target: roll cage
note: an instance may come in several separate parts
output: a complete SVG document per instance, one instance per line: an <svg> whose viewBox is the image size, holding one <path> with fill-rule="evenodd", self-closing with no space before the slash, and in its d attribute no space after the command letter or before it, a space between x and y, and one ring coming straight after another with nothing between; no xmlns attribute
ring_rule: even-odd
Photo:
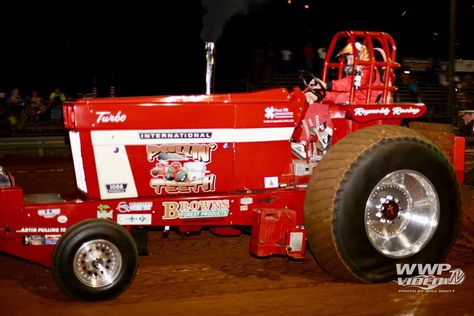
<svg viewBox="0 0 474 316"><path fill-rule="evenodd" d="M336 79L341 79L344 75L345 57L335 57L341 48L350 43L352 46L353 51L357 51L356 47L356 43L360 43L367 46L369 55L369 60L361 60L357 54L354 54L354 62L353 66L355 69L358 65L365 66L369 66L369 79L367 84L361 86L361 90L367 90L366 104L370 103L369 99L373 90L381 91L377 103L384 104L388 104L392 103L391 94L398 89L394 86L395 78L395 70L400 68L400 64L396 62L396 45L394 40L389 34L382 32L358 31L342 31L335 34L330 43L324 62L322 72L322 80L325 82L330 79L330 72L335 71ZM351 85L349 104L354 103L354 81ZM380 76L381 84L374 83L376 76Z"/></svg>

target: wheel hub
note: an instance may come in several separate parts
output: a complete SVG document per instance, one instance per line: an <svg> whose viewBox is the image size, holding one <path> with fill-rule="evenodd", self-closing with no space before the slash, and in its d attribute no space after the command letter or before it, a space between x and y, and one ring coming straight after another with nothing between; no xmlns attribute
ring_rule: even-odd
<svg viewBox="0 0 474 316"><path fill-rule="evenodd" d="M97 240L92 240L81 245L81 246L77 251L74 260L74 272L77 278L85 285L96 288L105 286L111 284L118 276L122 266L122 258L120 252L116 246L112 243L102 239Z"/></svg>
<svg viewBox="0 0 474 316"><path fill-rule="evenodd" d="M386 202L382 203L380 207L383 218L387 220L393 220L398 217L400 210L398 203L398 201L387 199Z"/></svg>
<svg viewBox="0 0 474 316"><path fill-rule="evenodd" d="M412 170L399 170L386 175L373 189L367 200L364 219L367 236L376 250L389 257L396 258L408 257L420 251L430 240L434 234L438 225L440 208L437 194L433 185L424 175Z"/></svg>

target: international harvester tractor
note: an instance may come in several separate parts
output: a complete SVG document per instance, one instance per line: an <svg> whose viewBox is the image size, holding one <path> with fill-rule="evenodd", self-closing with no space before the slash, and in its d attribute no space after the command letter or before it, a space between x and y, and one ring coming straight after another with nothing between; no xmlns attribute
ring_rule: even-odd
<svg viewBox="0 0 474 316"><path fill-rule="evenodd" d="M150 229L174 230L180 233L195 233L205 229L222 236L238 236L243 232L250 233L249 253L257 257L284 255L298 259L304 257L307 248L322 268L337 279L354 282L382 282L396 279L396 263L434 263L442 261L454 240L460 218L460 184L463 178L464 139L449 133L443 150L415 130L403 126L408 120L422 117L427 108L423 103L394 103L396 70L401 66L395 61L396 45L391 36L382 32L344 31L336 34L330 43L322 71L322 82L344 77L345 57L336 54L349 43L355 52L364 44L369 58L362 59L355 53L353 68L366 67L365 80L353 82L345 104L326 101L319 78L304 78L304 89L275 88L246 93L82 99L67 102L63 109L65 126L68 130L77 186L77 194L25 194L6 169L0 170L0 251L52 268L55 281L63 291L75 297L88 300L102 300L118 296L132 283L138 268L138 253L147 251L147 234ZM310 91L320 96L319 101L309 105L306 95ZM354 100L358 91L365 91L366 101ZM378 94L376 102L369 99L373 93Z"/></svg>

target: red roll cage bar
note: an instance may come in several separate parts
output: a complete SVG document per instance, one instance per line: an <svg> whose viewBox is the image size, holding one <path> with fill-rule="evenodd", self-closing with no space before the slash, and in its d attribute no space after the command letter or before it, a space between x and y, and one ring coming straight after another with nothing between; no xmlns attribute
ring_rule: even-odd
<svg viewBox="0 0 474 316"><path fill-rule="evenodd" d="M359 65L370 66L369 77L368 83L359 88L367 90L366 103L369 103L372 90L382 91L382 95L379 103L384 104L392 103L391 93L397 91L397 88L393 85L395 81L395 75L394 70L400 68L400 64L395 61L396 57L396 45L394 40L389 34L382 32L356 31L342 31L335 34L331 41L324 61L322 73L322 80L326 82L329 69L338 68L338 79L342 78L344 74L343 72L345 63L345 57L336 59L337 52L334 51L337 44L347 45L349 42L352 46L353 51L357 51L356 46L356 41L367 46L369 55L369 60L360 60L358 54L354 54L354 69ZM377 73L382 74L382 85L373 82ZM354 103L354 84L352 81L349 103ZM376 51L380 53L380 57L376 56Z"/></svg>

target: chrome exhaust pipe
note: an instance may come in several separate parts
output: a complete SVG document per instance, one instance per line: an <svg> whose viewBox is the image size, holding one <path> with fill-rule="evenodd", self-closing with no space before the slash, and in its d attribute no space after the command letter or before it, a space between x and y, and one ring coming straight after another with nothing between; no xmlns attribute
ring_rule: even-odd
<svg viewBox="0 0 474 316"><path fill-rule="evenodd" d="M209 95L214 92L214 81L215 59L215 43L213 42L205 42L206 56L206 95Z"/></svg>

